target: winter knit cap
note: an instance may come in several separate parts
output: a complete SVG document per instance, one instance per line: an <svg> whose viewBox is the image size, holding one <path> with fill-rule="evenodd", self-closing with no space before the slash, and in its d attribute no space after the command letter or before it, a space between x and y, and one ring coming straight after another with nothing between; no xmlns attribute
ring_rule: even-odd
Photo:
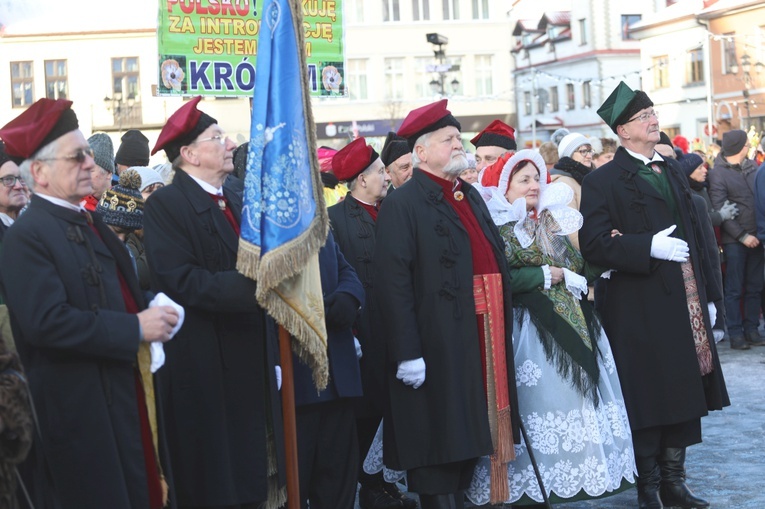
<svg viewBox="0 0 765 509"><path fill-rule="evenodd" d="M570 133L561 140L558 146L558 153L560 158L565 157L571 157L574 152L580 147L584 145L591 145L590 140L583 135L578 133Z"/></svg>
<svg viewBox="0 0 765 509"><path fill-rule="evenodd" d="M138 130L132 129L125 132L121 139L121 144L115 156L115 163L127 166L148 166L150 157L149 150L149 140Z"/></svg>
<svg viewBox="0 0 765 509"><path fill-rule="evenodd" d="M128 169L121 174L117 185L104 192L95 210L106 224L132 231L143 228L143 215L144 201L139 191L141 184L141 175L133 169Z"/></svg>
<svg viewBox="0 0 765 509"><path fill-rule="evenodd" d="M557 145L559 145L562 139L571 132L566 128L559 128L552 133L550 140Z"/></svg>
<svg viewBox="0 0 765 509"><path fill-rule="evenodd" d="M697 154L693 153L683 154L678 160L686 176L690 176L690 174L694 171L704 162L701 156Z"/></svg>
<svg viewBox="0 0 765 509"><path fill-rule="evenodd" d="M139 174L141 178L141 182L139 187L139 191L142 192L149 186L155 184L160 183L164 185L164 181L162 177L159 172L152 168L146 167L132 167L128 170L135 170Z"/></svg>
<svg viewBox="0 0 765 509"><path fill-rule="evenodd" d="M745 131L736 129L727 132L723 134L722 145L722 152L724 156L732 156L738 154L746 144L748 140L747 135Z"/></svg>
<svg viewBox="0 0 765 509"><path fill-rule="evenodd" d="M95 163L103 169L110 173L114 173L115 169L114 160L113 144L111 138L106 133L95 133L87 140L90 147L93 150Z"/></svg>

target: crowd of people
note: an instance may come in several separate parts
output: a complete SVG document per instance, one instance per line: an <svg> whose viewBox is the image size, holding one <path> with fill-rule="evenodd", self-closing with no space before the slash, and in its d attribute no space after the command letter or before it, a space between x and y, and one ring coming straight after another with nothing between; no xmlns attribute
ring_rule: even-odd
<svg viewBox="0 0 765 509"><path fill-rule="evenodd" d="M518 149L514 128L497 119L470 140L475 153L466 153L459 122L443 100L412 110L378 151L361 136L340 149L317 149L331 230L319 257L328 341L330 384L317 393L309 366L293 356L301 508L458 509L466 504L529 507L605 497L636 487L639 508L710 508L685 482L685 450L701 441L701 417L730 404L717 352L720 339L739 350L765 344L757 329L763 304L763 246L765 237L765 164L757 171L757 140L742 130L726 131L717 149L662 133L652 100L621 82L597 112L615 136L600 138L560 129L538 149ZM0 129L0 381L0 502L2 507L155 509L172 508L244 509L284 507L285 462L277 324L255 300L257 283L236 271L248 144L237 146L194 98L170 116L152 150L141 131L127 130L116 153L108 134L82 135L71 101L41 99ZM151 168L148 159L162 150L170 163Z"/></svg>

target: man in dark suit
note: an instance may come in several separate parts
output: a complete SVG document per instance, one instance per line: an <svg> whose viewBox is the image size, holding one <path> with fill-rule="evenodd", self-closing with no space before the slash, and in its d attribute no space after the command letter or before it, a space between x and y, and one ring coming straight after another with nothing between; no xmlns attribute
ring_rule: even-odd
<svg viewBox="0 0 765 509"><path fill-rule="evenodd" d="M353 334L352 327L358 309L364 298L364 290L354 270L345 260L330 231L326 243L319 251L319 263L328 337L327 342L330 376L327 388L317 393L309 366L293 354L301 507L305 509L310 501L311 509L352 509L356 498L357 476L359 453L353 404L353 399L362 396L362 389L358 357L362 354Z"/></svg>
<svg viewBox="0 0 765 509"><path fill-rule="evenodd" d="M169 118L152 152L164 149L175 170L173 183L154 192L146 204L144 223L145 245L153 290L163 292L186 308L186 319L176 338L167 349L167 363L159 374L166 392L163 399L170 453L176 469L177 500L180 507L242 509L256 508L270 496L274 501L277 493L269 489L269 470L277 461L280 452L281 422L276 370L277 348L273 324L255 299L256 283L236 270L242 200L224 185L225 178L234 171L232 153L236 146L226 135L215 119L196 108L201 96L185 104Z"/></svg>
<svg viewBox="0 0 765 509"><path fill-rule="evenodd" d="M34 451L30 456L32 476L26 479L33 486L35 506L69 509L104 507L124 509L161 509L168 499L163 477L172 484L162 450L163 444L153 439L153 432L161 434L146 395L154 392L143 383L136 362L142 342L168 341L179 316L172 307L164 306L147 309L127 250L107 225L81 210L80 201L92 192L91 171L94 166L93 154L80 130L70 101L41 99L0 130L8 154L23 161L20 171L34 193L28 209L5 235L0 263L3 293L9 308L15 341L26 371L39 425Z"/></svg>
<svg viewBox="0 0 765 509"><path fill-rule="evenodd" d="M380 334L387 346L384 372L387 393L384 423L384 461L390 468L407 470L410 491L418 492L422 509L447 509L457 502L455 495L469 485L477 457L494 454L499 435L510 442L513 433L509 415L519 415L510 409L516 402L512 339L512 307L509 276L503 242L478 191L457 177L468 166L461 140L460 125L446 107L446 99L411 111L397 133L408 140L415 172L411 180L386 199L378 217L374 261L373 303L378 314ZM483 313L478 299L491 293L490 315ZM498 453L496 466L501 472L510 458ZM490 281L491 292L483 286Z"/></svg>
<svg viewBox="0 0 765 509"><path fill-rule="evenodd" d="M384 347L378 338L373 336L374 330L371 320L371 296L373 272L372 264L375 244L375 223L380 202L389 192L388 184L391 179L376 151L362 138L358 138L335 154L332 160L332 168L338 179L348 183L349 191L344 200L327 209L333 232L342 253L356 271L366 293L365 301L355 321L354 328L362 350L361 369L365 396L356 403L357 427L362 465L382 418L382 358ZM359 480L361 487L359 494L359 504L362 509L391 509L416 507L416 503L402 494L394 484L385 482L382 473L368 474L359 467Z"/></svg>
<svg viewBox="0 0 765 509"><path fill-rule="evenodd" d="M614 270L604 283L605 291L600 307L603 325L612 346L632 431L638 476L638 499L640 508L657 509L667 505L688 508L708 508L709 503L693 495L686 485L684 464L686 446L701 442L700 418L712 410L730 405L711 329L716 313L713 302L721 298L721 289L716 285L710 259L705 254L702 226L693 204L687 179L675 159L664 159L654 148L660 137L658 115L645 92L632 90L622 81L597 112L620 139L620 145L613 160L584 177L580 207L585 222L579 232L582 255L590 262Z"/></svg>
<svg viewBox="0 0 765 509"><path fill-rule="evenodd" d="M22 209L26 206L28 202L26 182L21 178L18 165L5 152L4 142L0 141L0 185L0 219L0 243L5 232L17 218Z"/></svg>

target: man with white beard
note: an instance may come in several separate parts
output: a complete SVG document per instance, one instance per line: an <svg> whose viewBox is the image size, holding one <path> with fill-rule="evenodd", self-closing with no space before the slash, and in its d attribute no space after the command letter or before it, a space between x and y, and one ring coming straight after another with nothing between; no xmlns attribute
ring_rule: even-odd
<svg viewBox="0 0 765 509"><path fill-rule="evenodd" d="M458 122L446 108L447 99L410 111L397 134L406 139L412 152L413 175L409 183L387 197L378 215L376 235L372 307L381 341L386 343L385 377L388 394L384 411L384 463L389 467L407 471L409 490L419 494L422 509L447 509L455 506L455 494L468 487L477 458L494 453L493 435L499 421L500 435L509 439L513 431L510 421L496 416L517 415L512 347L512 308L509 276L504 258L504 245L479 193L456 177L468 167ZM482 282L491 280L492 288L484 287ZM491 293L486 309L481 307Z"/></svg>

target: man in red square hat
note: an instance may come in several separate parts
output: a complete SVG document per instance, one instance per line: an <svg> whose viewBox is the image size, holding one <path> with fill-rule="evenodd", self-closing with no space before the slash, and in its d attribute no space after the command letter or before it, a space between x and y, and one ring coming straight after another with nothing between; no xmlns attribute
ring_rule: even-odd
<svg viewBox="0 0 765 509"><path fill-rule="evenodd" d="M467 165L458 122L446 107L446 99L411 111L397 132L409 143L414 167L412 179L385 200L377 221L372 298L379 334L387 349L384 370L387 392L383 432L384 460L387 466L407 472L410 491L419 492L422 509L447 509L457 502L454 495L468 486L478 457L495 453L496 467L501 471L511 458L515 432L511 416L516 401L512 343L512 308L509 276L504 256L504 244L478 191L457 178ZM504 500L510 496L506 484L494 500Z"/></svg>
<svg viewBox="0 0 765 509"><path fill-rule="evenodd" d="M21 162L20 171L33 193L30 206L4 235L0 275L18 351L26 370L39 427L33 450L23 471L37 507L85 508L161 509L168 500L168 488L173 488L164 451L162 422L157 420L152 376L142 377L138 367L147 369L148 342L168 340L179 316L169 305L147 309L129 253L109 227L80 208L80 201L92 192L91 171L94 167L93 153L81 131L70 101L41 99L0 130L7 154Z"/></svg>
<svg viewBox="0 0 765 509"><path fill-rule="evenodd" d="M152 152L164 150L175 171L172 184L155 191L145 203L144 237L153 290L164 292L186 308L186 320L175 341L168 345L166 366L158 373L166 389L164 411L168 418L167 432L177 488L177 501L180 508L254 509L276 493L268 490L269 460L275 463L282 451L280 405L276 367L278 354L274 323L256 302L256 282L236 271L242 201L236 194L223 185L226 177L234 171L233 152L236 146L213 117L198 109L201 97L195 97L170 116ZM269 448L268 439L275 440Z"/></svg>
<svg viewBox="0 0 765 509"><path fill-rule="evenodd" d="M476 149L475 155L476 159L476 169L480 175L481 171L486 167L491 165L508 152L512 155L517 148L514 128L497 119L493 121L483 130L474 137L471 142Z"/></svg>

